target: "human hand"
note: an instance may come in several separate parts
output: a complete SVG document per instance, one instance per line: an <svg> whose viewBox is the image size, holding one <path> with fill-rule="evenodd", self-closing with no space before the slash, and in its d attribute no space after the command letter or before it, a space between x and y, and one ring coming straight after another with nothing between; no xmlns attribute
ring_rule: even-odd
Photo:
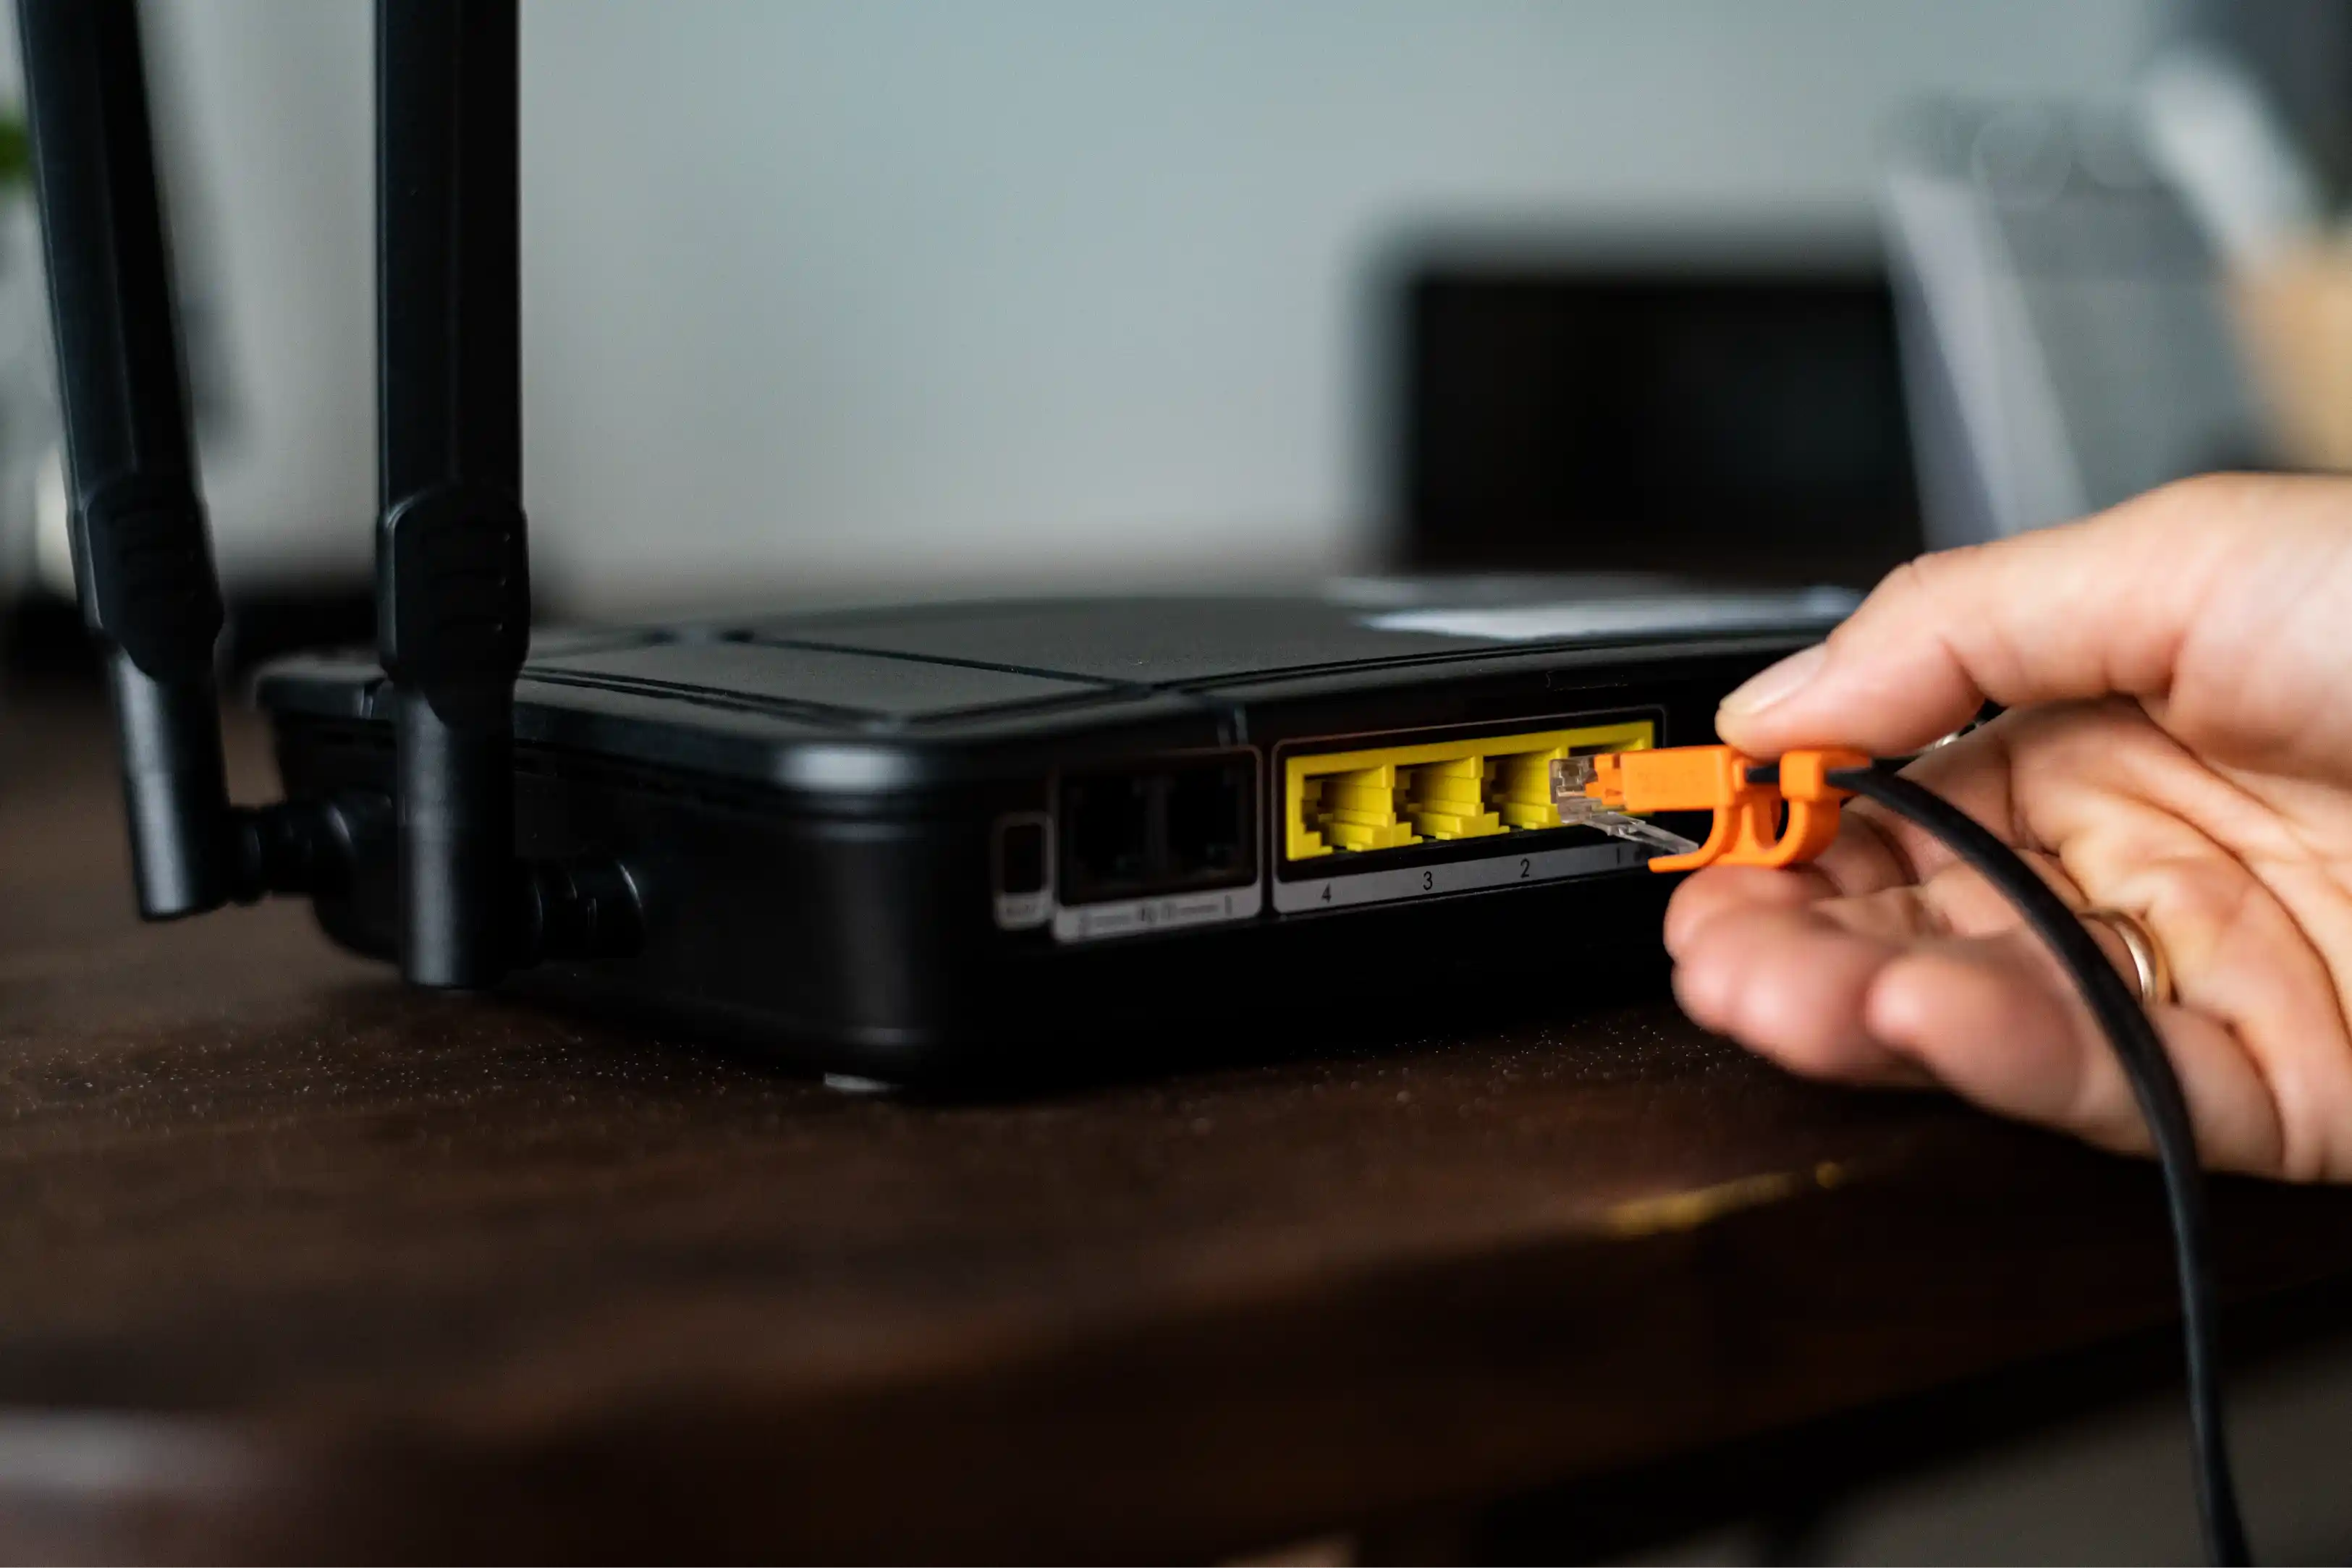
<svg viewBox="0 0 2352 1568"><path fill-rule="evenodd" d="M2352 1180L2352 480L2228 476L2170 486L2083 523L1923 559L1895 571L1825 644L1784 661L1727 698L1717 720L1722 739L1758 757L1811 745L1904 755L1965 724L1989 698L2011 711L1907 769L2021 851L2077 907L2116 907L2137 917L2168 956L2177 999L2150 1009L2181 1080L2209 1165L2299 1179ZM2147 1137L2125 1076L2062 971L1998 893L1922 833L1862 802L1850 803L1839 840L1815 865L1787 872L1717 866L1677 889L1665 923L1678 996L1692 1017L1799 1071L1860 1082L1942 1082L1990 1110L2065 1129L2112 1149L2145 1150ZM2130 974L2120 939L2092 927Z"/></svg>

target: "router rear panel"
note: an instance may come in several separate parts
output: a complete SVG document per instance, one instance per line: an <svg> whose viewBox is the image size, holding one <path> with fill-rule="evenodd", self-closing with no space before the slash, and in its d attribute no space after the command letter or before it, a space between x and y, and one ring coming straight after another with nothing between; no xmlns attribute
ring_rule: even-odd
<svg viewBox="0 0 2352 1568"><path fill-rule="evenodd" d="M742 1042L810 1068L895 1081L990 1077L1096 1052L1215 1055L1236 1017L1318 1019L1445 996L1488 1001L1511 984L1568 985L1639 962L1655 973L1654 920L1667 887L1631 846L1583 828L1544 828L1525 805L1479 810L1481 748L1590 735L1597 744L1685 744L1710 739L1717 700L1749 673L1821 633L1821 617L1694 639L1582 638L1568 645L1365 630L1363 614L1315 601L1097 601L803 617L764 625L594 635L541 643L518 688L518 831L527 856L614 856L626 868L644 905L643 947L628 959L542 967L516 979L534 991ZM374 669L364 662L302 659L272 669L261 682L290 792L385 788L393 758ZM391 951L397 892L380 870L317 905L331 935L363 953ZM1322 794L1365 802L1375 826L1325 825L1370 849L1327 844L1293 820ZM1489 781L1538 766L1540 757L1484 757ZM1393 779L1394 821L1379 810Z"/></svg>

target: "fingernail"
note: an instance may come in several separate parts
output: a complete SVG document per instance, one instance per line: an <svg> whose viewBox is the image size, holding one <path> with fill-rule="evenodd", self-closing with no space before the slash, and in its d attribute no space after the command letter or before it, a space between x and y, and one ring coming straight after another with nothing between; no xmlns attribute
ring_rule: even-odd
<svg viewBox="0 0 2352 1568"><path fill-rule="evenodd" d="M1812 680L1819 673L1828 655L1827 644L1816 644L1792 654L1758 674L1722 699L1721 710L1742 716L1757 714L1786 699Z"/></svg>

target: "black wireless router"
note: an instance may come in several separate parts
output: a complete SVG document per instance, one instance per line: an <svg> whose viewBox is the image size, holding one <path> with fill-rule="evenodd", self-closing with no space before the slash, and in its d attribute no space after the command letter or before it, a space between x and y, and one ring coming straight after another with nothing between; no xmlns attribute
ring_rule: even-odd
<svg viewBox="0 0 2352 1568"><path fill-rule="evenodd" d="M377 559L380 657L298 657L263 674L288 800L254 809L226 800L213 657L224 614L196 490L132 0L21 0L26 69L63 392L79 594L110 671L142 914L166 920L279 893L309 896L329 935L429 988L482 988L503 982L749 1042L806 1067L883 1080L980 1079L1150 1036L1228 1051L1236 1038L1302 1037L1339 1005L1473 998L1533 977L1556 994L1654 942L1662 889L1642 844L1559 821L1548 783L1555 757L1706 739L1718 696L1763 664L1821 635L1849 605L1842 594L1708 592L1659 580L1367 587L1318 597L1047 601L810 613L730 623L530 638L520 418L516 8L512 0L380 0L378 46L381 519Z"/></svg>

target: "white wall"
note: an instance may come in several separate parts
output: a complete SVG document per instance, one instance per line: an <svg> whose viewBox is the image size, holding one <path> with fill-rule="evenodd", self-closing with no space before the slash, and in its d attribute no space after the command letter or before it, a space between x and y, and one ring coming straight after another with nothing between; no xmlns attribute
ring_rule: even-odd
<svg viewBox="0 0 2352 1568"><path fill-rule="evenodd" d="M1920 89L2113 93L2162 23L2162 0L1704 0L1470 5L1425 0L804 0L801 3L533 0L523 19L528 498L542 577L597 607L716 593L740 600L765 580L835 589L931 574L1231 574L1346 565L1370 539L1361 332L1366 269L1396 235L1433 225L1724 222L1800 235L1868 225L1873 135L1893 106ZM218 357L224 413L206 434L209 486L229 572L363 560L372 490L368 11L361 0L171 0L152 9L182 139L172 162L205 365Z"/></svg>

